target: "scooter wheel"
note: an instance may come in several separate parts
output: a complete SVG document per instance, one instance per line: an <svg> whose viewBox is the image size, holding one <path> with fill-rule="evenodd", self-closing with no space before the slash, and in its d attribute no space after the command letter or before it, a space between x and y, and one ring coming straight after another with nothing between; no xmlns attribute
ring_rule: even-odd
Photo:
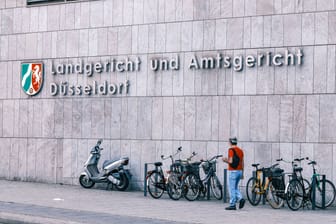
<svg viewBox="0 0 336 224"><path fill-rule="evenodd" d="M129 184L129 181L126 175L127 174L121 173L120 174L120 183L119 185L115 185L115 187L118 188L116 189L120 191L124 191L128 188Z"/></svg>
<svg viewBox="0 0 336 224"><path fill-rule="evenodd" d="M90 179L89 179L87 175L81 175L79 178L79 182L82 187L87 188L91 188L93 187L95 183Z"/></svg>

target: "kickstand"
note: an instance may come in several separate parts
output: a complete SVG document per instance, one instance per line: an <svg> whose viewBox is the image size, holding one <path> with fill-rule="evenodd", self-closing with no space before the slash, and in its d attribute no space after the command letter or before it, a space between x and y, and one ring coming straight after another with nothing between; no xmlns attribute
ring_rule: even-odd
<svg viewBox="0 0 336 224"><path fill-rule="evenodd" d="M108 182L106 189L107 190L109 190L109 186L111 185L110 189L113 190L113 184L110 182Z"/></svg>

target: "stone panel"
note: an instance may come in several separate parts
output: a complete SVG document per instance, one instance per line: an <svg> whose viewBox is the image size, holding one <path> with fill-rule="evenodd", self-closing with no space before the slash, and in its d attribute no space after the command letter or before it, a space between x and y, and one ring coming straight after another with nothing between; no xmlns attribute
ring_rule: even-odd
<svg viewBox="0 0 336 224"><path fill-rule="evenodd" d="M173 100L174 106L173 129L174 127L173 134L173 139L176 140L183 140L184 138L184 134L185 108L185 102L183 97L176 97Z"/></svg>
<svg viewBox="0 0 336 224"><path fill-rule="evenodd" d="M191 51L192 47L193 39L193 30L192 32L193 27L193 23L191 22L184 22L182 23L181 24L181 51ZM162 47L160 48L159 46L157 47L158 51L162 48ZM165 34L165 29L163 33ZM161 26L163 25L159 25L157 26ZM164 47L165 45L162 46ZM159 32L161 33L163 32ZM160 35L162 34L158 34Z"/></svg>
<svg viewBox="0 0 336 224"><path fill-rule="evenodd" d="M274 67L268 66L267 66L265 62L264 66L258 67L257 68L257 74L258 72L257 79L257 94L273 94L274 92L274 81L275 77L274 72ZM271 53L269 54L273 54L273 50L271 49L266 49L262 50L267 53L265 54Z"/></svg>
<svg viewBox="0 0 336 224"><path fill-rule="evenodd" d="M220 16L221 11L219 10L221 10L220 6L221 2L221 0L210 0L209 3L209 18L212 19L219 18Z"/></svg>
<svg viewBox="0 0 336 224"><path fill-rule="evenodd" d="M212 104L211 125L211 140L213 140L218 141L219 137L219 97L217 96L213 97L212 98Z"/></svg>
<svg viewBox="0 0 336 224"><path fill-rule="evenodd" d="M280 103L281 97L279 96L268 96L267 99L267 125L268 129L267 134L267 140L269 141L273 141L278 142L280 139L280 108L281 104Z"/></svg>
<svg viewBox="0 0 336 224"><path fill-rule="evenodd" d="M299 14L290 14L288 15L284 15L284 45L287 46L296 46L301 44L301 33L302 35L301 26L301 15Z"/></svg>
<svg viewBox="0 0 336 224"><path fill-rule="evenodd" d="M122 114L121 116L122 110L122 100L118 98L115 98L111 99L111 121L111 134L110 138L115 139L120 139L121 131L121 126L122 118L121 120Z"/></svg>
<svg viewBox="0 0 336 224"><path fill-rule="evenodd" d="M331 169L333 162L332 158L333 159L331 155L333 154L333 145L331 144L314 144L314 161L315 159L318 165L318 172L321 174L325 174L327 179L331 179L329 178L332 177L332 169Z"/></svg>
<svg viewBox="0 0 336 224"><path fill-rule="evenodd" d="M315 44L327 44L328 42L328 12L323 12L325 13L316 13L315 16Z"/></svg>
<svg viewBox="0 0 336 224"><path fill-rule="evenodd" d="M48 99L44 99L41 103L42 103L42 112L43 110L42 118L39 119L42 119L42 136L45 137L50 138L54 138L55 136L55 131L54 108L55 102L52 100Z"/></svg>
<svg viewBox="0 0 336 224"><path fill-rule="evenodd" d="M233 13L233 9L232 11L233 5L233 0L221 0L221 17L224 18L232 17Z"/></svg>
<svg viewBox="0 0 336 224"><path fill-rule="evenodd" d="M107 51L109 55L116 55L118 51L118 28L113 27L108 29L107 38L108 47ZM137 43L137 39L135 39L137 36L137 26L134 26L132 30L132 53L136 53L138 52Z"/></svg>
<svg viewBox="0 0 336 224"><path fill-rule="evenodd" d="M306 96L302 96L298 95L300 96L294 96L293 119L293 141L296 142L305 142L306 136L306 105L307 101Z"/></svg>
<svg viewBox="0 0 336 224"><path fill-rule="evenodd" d="M203 45L203 49L206 50L211 50L215 48L215 39L216 41L215 35L215 31L217 30L216 26L216 22L214 20L204 21L204 36L203 41L204 41Z"/></svg>
<svg viewBox="0 0 336 224"><path fill-rule="evenodd" d="M273 7L274 2L272 1L257 0L256 3L257 16L258 15L266 15L271 14L273 13L274 5Z"/></svg>
<svg viewBox="0 0 336 224"><path fill-rule="evenodd" d="M137 130L137 134L136 138L139 139L151 139L152 137L152 129L151 131L152 123L152 111L151 107L152 103L152 98L140 98L139 100L138 98L137 119L137 124L136 128Z"/></svg>
<svg viewBox="0 0 336 224"><path fill-rule="evenodd" d="M315 46L314 53L314 93L326 93L327 87L327 61L326 59L328 55L328 47L326 46Z"/></svg>
<svg viewBox="0 0 336 224"><path fill-rule="evenodd" d="M305 0L304 5L304 10L305 12L314 11L316 10L317 0Z"/></svg>
<svg viewBox="0 0 336 224"><path fill-rule="evenodd" d="M204 26L203 21L197 21L193 22L192 45L192 50L196 51L199 50L203 50L203 40Z"/></svg>
<svg viewBox="0 0 336 224"><path fill-rule="evenodd" d="M98 47L98 55L107 55L108 53L108 44L109 46L108 39L108 29L106 28L100 28L102 29L98 29ZM76 37L76 33L74 33L75 38L79 39L79 37ZM73 44L76 46L76 42L75 40ZM74 55L76 55L75 52Z"/></svg>
<svg viewBox="0 0 336 224"><path fill-rule="evenodd" d="M4 100L3 103L2 107L3 113L2 119L3 129L3 137L13 137L14 131L14 117L12 116L7 116L13 114L15 107L14 101L10 100Z"/></svg>
<svg viewBox="0 0 336 224"><path fill-rule="evenodd" d="M317 142L319 139L320 119L320 97L317 95L310 95L312 96L307 96L307 109L306 138L306 142Z"/></svg>
<svg viewBox="0 0 336 224"><path fill-rule="evenodd" d="M256 67L254 68L246 69L245 72L245 94L249 95L253 95L257 93L257 78L258 76L257 69ZM251 49L252 50L246 50L245 56L246 55L255 55L255 51Z"/></svg>
<svg viewBox="0 0 336 224"><path fill-rule="evenodd" d="M103 25L106 26L112 26L113 14L112 12L111 14L111 11L113 7L113 1L104 1L103 4L103 17L104 15L103 23L104 21Z"/></svg>
<svg viewBox="0 0 336 224"><path fill-rule="evenodd" d="M270 16L265 16L264 19L263 36L263 45L264 47L268 47L271 46L272 27L272 17Z"/></svg>
<svg viewBox="0 0 336 224"><path fill-rule="evenodd" d="M173 120L174 110L173 106L174 106L173 98L171 97L166 97L164 98L163 99L163 115L162 113L163 119L163 133L162 138L165 139L173 139Z"/></svg>
<svg viewBox="0 0 336 224"><path fill-rule="evenodd" d="M260 96L256 97L252 97L251 100L251 106L250 135L250 139L253 141L265 141L267 138L267 126L268 122L267 117L265 117L267 114L267 97L265 96ZM260 115L265 115L263 116Z"/></svg>
<svg viewBox="0 0 336 224"><path fill-rule="evenodd" d="M312 13L305 13L307 14L302 14L302 44L305 45L309 45L314 44L315 40L315 15Z"/></svg>
<svg viewBox="0 0 336 224"><path fill-rule="evenodd" d="M272 149L271 151L272 144L270 143L256 143L255 146L254 155L258 160L255 162L260 163L260 167L268 167L272 165Z"/></svg>
<svg viewBox="0 0 336 224"><path fill-rule="evenodd" d="M283 0L282 3L282 13L294 13L295 9L295 2L297 1L289 0Z"/></svg>
<svg viewBox="0 0 336 224"><path fill-rule="evenodd" d="M144 9L143 11L144 5L144 0L137 0L133 2L135 3L134 4L133 8L136 9L141 9L139 10L134 10L133 15L133 24L140 24L144 22ZM116 2L115 0L114 2ZM114 16L113 18L115 18Z"/></svg>
<svg viewBox="0 0 336 224"><path fill-rule="evenodd" d="M151 127L152 133L152 138L155 139L161 139L162 137L163 128L162 126L163 122L162 118L163 110L162 104L163 102L161 98L154 97L153 99L152 106L152 129Z"/></svg>
<svg viewBox="0 0 336 224"><path fill-rule="evenodd" d="M118 54L130 54L132 51L132 44L131 46L132 40L132 29L129 25L128 27L119 27L118 34ZM141 41L140 44L142 44ZM148 32L147 33L148 35Z"/></svg>
<svg viewBox="0 0 336 224"><path fill-rule="evenodd" d="M233 3L232 11L233 13L233 17L239 17L244 16L244 12L245 0L234 0Z"/></svg>
<svg viewBox="0 0 336 224"><path fill-rule="evenodd" d="M183 4L183 20L192 20L193 18L193 10L190 10L194 8L194 1L192 0L182 0Z"/></svg>
<svg viewBox="0 0 336 224"><path fill-rule="evenodd" d="M165 20L163 21L168 22L172 22L176 20L176 1L171 2L165 1L164 0L164 4L165 14L164 12Z"/></svg>
<svg viewBox="0 0 336 224"><path fill-rule="evenodd" d="M166 51L169 52L175 52L180 50L181 36L181 28L180 23L168 23L166 26L167 31L166 34Z"/></svg>
<svg viewBox="0 0 336 224"><path fill-rule="evenodd" d="M196 98L194 97L185 97L185 123L184 128L185 128L184 132L184 136L185 140L194 140L196 136Z"/></svg>
<svg viewBox="0 0 336 224"><path fill-rule="evenodd" d="M335 93L336 89L335 87L336 79L335 74L336 76L336 46L334 46L330 45L329 47L328 45L327 65L328 66L327 71L327 85L326 92L329 93Z"/></svg>
<svg viewBox="0 0 336 224"><path fill-rule="evenodd" d="M285 142L291 142L293 139L293 96L282 96L281 99L280 118L280 141Z"/></svg>
<svg viewBox="0 0 336 224"><path fill-rule="evenodd" d="M186 67L184 60L184 57L178 54L173 54L172 53L171 58L177 60L179 65L177 70L172 70L172 75L173 81L172 86L173 84L173 96L183 96L184 94L184 72L182 68ZM188 75L187 73L186 75Z"/></svg>
<svg viewBox="0 0 336 224"><path fill-rule="evenodd" d="M243 96L239 97L239 117L238 126L239 124L238 131L238 137L239 141L249 141L250 139L250 127L251 107L251 97L249 96Z"/></svg>
<svg viewBox="0 0 336 224"><path fill-rule="evenodd" d="M231 99L231 118L230 116L231 121L230 132L230 136L238 136L239 126L239 97L237 96L232 96Z"/></svg>
<svg viewBox="0 0 336 224"><path fill-rule="evenodd" d="M194 0L193 8L194 14L194 19L197 20L201 20L208 19L209 13L209 1L198 0Z"/></svg>
<svg viewBox="0 0 336 224"><path fill-rule="evenodd" d="M252 16L256 15L257 11L257 0L248 0L246 1L245 2L245 16Z"/></svg>
<svg viewBox="0 0 336 224"><path fill-rule="evenodd" d="M158 10L157 12L158 6L158 0L152 0L148 1L144 1L144 23L153 23L157 22L157 16ZM136 10L138 10L137 8Z"/></svg>
<svg viewBox="0 0 336 224"><path fill-rule="evenodd" d="M155 50L156 45L155 41L156 31L156 25L151 24L150 26L149 24L149 30L148 35L149 35L148 40L149 44L148 42L148 53L153 53L157 50Z"/></svg>
<svg viewBox="0 0 336 224"><path fill-rule="evenodd" d="M243 44L243 38L244 20L241 18L235 18L233 19L228 19L227 28L227 47L231 49L234 48L242 48Z"/></svg>
<svg viewBox="0 0 336 224"><path fill-rule="evenodd" d="M219 99L219 140L223 140L226 141L231 137L230 133L231 125L231 97L227 96L221 96Z"/></svg>
<svg viewBox="0 0 336 224"><path fill-rule="evenodd" d="M336 135L334 131L333 130L336 124L336 123L335 119L331 119L336 116L336 105L330 102L335 102L336 99L334 95L323 95L321 96L320 97L320 141L323 142L332 142L336 141Z"/></svg>
<svg viewBox="0 0 336 224"><path fill-rule="evenodd" d="M2 158L3 161L0 164L0 177L3 178L9 178L9 165L11 149L11 139L9 138L0 138L0 142L2 147L0 147L0 151Z"/></svg>
<svg viewBox="0 0 336 224"><path fill-rule="evenodd" d="M251 30L252 30L251 17L246 17L248 18L244 18L244 32L243 47L246 48L250 48L251 46L251 41L252 37Z"/></svg>
<svg viewBox="0 0 336 224"><path fill-rule="evenodd" d="M211 97L200 97L196 98L196 139L199 140L206 140L211 139L211 110L212 106L211 101Z"/></svg>
<svg viewBox="0 0 336 224"><path fill-rule="evenodd" d="M72 123L73 119L72 110L73 105L72 103L72 99L68 99L64 101L63 109L64 111L63 119L64 131L64 137L72 137ZM91 120L91 116L89 120L90 122ZM91 114L91 109L90 112Z"/></svg>
<svg viewBox="0 0 336 224"><path fill-rule="evenodd" d="M334 9L334 0L320 0L316 1L317 5L316 6L316 10L319 11L328 11L326 10Z"/></svg>
<svg viewBox="0 0 336 224"><path fill-rule="evenodd" d="M331 44L336 44L336 26L333 25L336 24L336 12L329 12L329 17L328 34L328 43Z"/></svg>
<svg viewBox="0 0 336 224"><path fill-rule="evenodd" d="M307 47L303 48L303 55L304 53L303 60L303 64L300 66L296 66L296 74L295 89L296 93L313 93L314 81L314 52L314 48L312 47ZM290 69L289 66L288 69Z"/></svg>

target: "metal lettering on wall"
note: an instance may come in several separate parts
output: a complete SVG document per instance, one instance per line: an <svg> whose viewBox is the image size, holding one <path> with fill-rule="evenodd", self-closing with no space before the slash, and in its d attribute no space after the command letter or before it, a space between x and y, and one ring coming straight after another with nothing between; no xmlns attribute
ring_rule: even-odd
<svg viewBox="0 0 336 224"><path fill-rule="evenodd" d="M50 65L50 73L55 77L76 74L85 78L86 84L71 83L67 81L52 82L49 87L50 95L55 96L59 95L63 96L98 95L117 95L128 94L131 82L127 79L121 82L110 82L106 80L100 81L101 82L88 80L96 74L107 73L141 72L141 57L132 58L126 57L122 60L113 59L102 62L85 62L82 60L76 63L61 63L55 64L53 60ZM293 52L286 50L282 53L278 53L272 54L272 52L259 53L255 55L224 55L219 52L209 56L198 56L195 54L191 56L189 61L186 61L186 65L190 70L211 69L232 69L237 72L254 67L271 66L277 67L282 66L294 66L303 64L303 52L300 48ZM159 71L180 70L180 56L177 54L170 58L151 58L148 63L148 69L155 72Z"/></svg>

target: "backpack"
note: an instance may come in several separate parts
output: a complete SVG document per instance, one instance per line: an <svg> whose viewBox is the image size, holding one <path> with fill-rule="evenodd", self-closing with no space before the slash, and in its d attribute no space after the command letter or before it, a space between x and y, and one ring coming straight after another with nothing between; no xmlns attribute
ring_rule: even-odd
<svg viewBox="0 0 336 224"><path fill-rule="evenodd" d="M230 149L233 151L232 164L231 162L230 166L235 169L238 167L240 160L240 159L237 154L235 150L232 148Z"/></svg>

